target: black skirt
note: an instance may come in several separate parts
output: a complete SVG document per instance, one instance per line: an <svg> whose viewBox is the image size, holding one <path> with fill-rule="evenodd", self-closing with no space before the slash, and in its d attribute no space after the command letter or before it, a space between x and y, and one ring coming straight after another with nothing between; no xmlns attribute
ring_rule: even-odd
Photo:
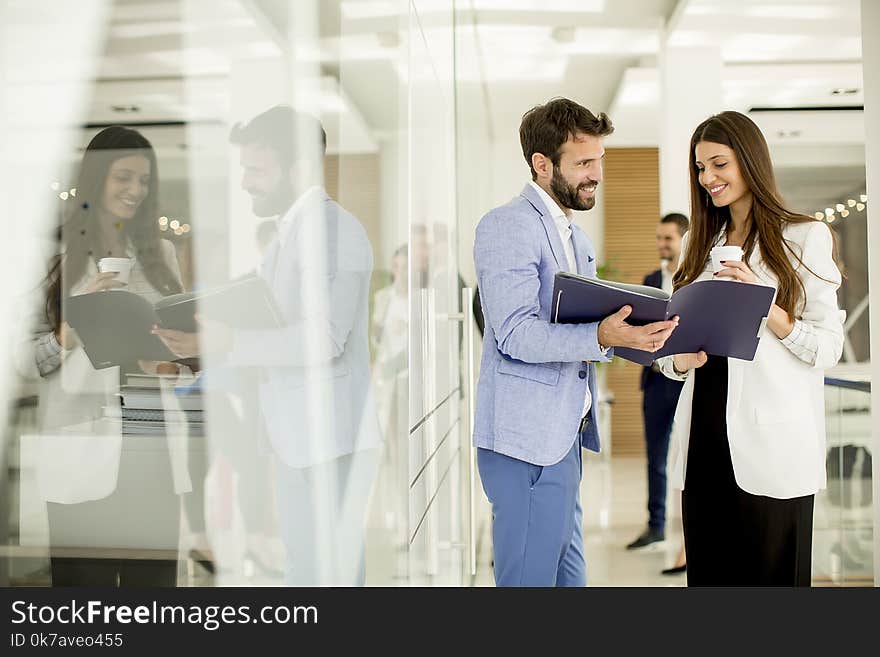
<svg viewBox="0 0 880 657"><path fill-rule="evenodd" d="M689 586L809 586L811 581L811 562L813 495L789 499L779 499L747 493L736 485L731 459L726 426L727 384L727 358L709 356L707 364L694 371L695 381L685 486L682 496L682 508Z"/></svg>

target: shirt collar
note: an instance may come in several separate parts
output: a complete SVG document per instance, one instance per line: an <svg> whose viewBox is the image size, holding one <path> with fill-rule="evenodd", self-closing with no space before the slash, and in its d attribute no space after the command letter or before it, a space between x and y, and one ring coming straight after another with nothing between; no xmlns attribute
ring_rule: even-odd
<svg viewBox="0 0 880 657"><path fill-rule="evenodd" d="M534 181L530 181L530 183L536 191L541 199L544 203L548 211L558 225L560 223L559 219L563 219L566 227L570 227L571 221L563 210L553 199L549 194Z"/></svg>
<svg viewBox="0 0 880 657"><path fill-rule="evenodd" d="M324 197L325 193L322 187L315 185L306 190L278 220L278 240L281 247L286 243L292 232L298 216L304 207L310 203L315 202Z"/></svg>

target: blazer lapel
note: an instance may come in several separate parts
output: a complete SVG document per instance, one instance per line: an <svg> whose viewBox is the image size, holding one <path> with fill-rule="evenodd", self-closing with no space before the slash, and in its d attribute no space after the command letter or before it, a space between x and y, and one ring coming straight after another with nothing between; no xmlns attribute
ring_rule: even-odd
<svg viewBox="0 0 880 657"><path fill-rule="evenodd" d="M572 227L572 236L573 244L578 271L577 273L584 276L593 276L595 273L595 267L594 258L589 255L589 248L587 239L581 230L573 224Z"/></svg>
<svg viewBox="0 0 880 657"><path fill-rule="evenodd" d="M527 200L528 200L539 214L550 244L552 252L557 263L559 269L565 271L569 269L568 263L557 227L553 219L545 205L530 183L526 185L521 194Z"/></svg>

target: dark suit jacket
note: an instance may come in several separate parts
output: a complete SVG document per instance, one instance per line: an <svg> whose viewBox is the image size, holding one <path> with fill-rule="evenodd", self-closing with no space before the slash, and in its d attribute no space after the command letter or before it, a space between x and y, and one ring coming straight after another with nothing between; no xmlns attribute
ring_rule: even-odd
<svg viewBox="0 0 880 657"><path fill-rule="evenodd" d="M644 277L643 285L654 287L662 290L662 273L660 269L658 269ZM663 376L663 375L652 371L651 367L649 366L643 368L640 381L640 389L644 390L649 378L653 375Z"/></svg>

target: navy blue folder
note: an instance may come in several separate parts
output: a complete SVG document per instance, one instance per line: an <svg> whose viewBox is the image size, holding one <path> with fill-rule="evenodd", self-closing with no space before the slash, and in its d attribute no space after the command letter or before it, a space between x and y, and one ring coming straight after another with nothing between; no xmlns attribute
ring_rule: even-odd
<svg viewBox="0 0 880 657"><path fill-rule="evenodd" d="M694 353L702 350L709 354L751 361L755 355L763 328L776 293L774 287L721 280L698 281L679 289L670 296L656 288L592 279L562 271L555 276L551 321L561 323L588 323L600 321L628 304L633 308L627 323L642 325L679 316L679 325L661 349L654 353L616 346L613 354L642 365L650 365L656 358L679 353Z"/></svg>

